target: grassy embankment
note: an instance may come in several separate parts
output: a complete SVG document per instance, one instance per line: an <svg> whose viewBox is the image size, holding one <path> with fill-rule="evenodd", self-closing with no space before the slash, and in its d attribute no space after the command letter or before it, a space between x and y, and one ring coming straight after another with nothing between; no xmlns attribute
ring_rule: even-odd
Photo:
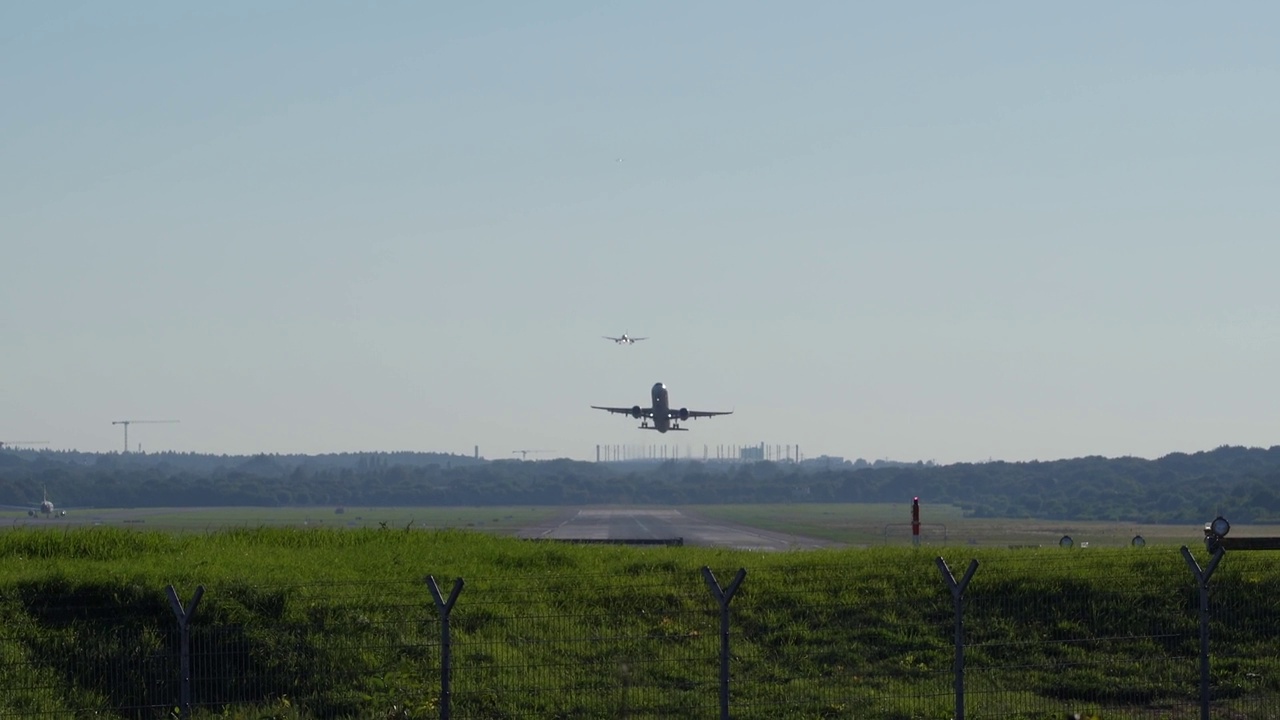
<svg viewBox="0 0 1280 720"><path fill-rule="evenodd" d="M423 577L433 573L447 595L455 576L467 581L453 613L455 718L715 716L719 615L698 569L709 565L726 586L739 566L750 573L733 603L733 716L746 718L854 716L868 718L951 717L952 607L933 558L941 552L958 576L973 556L982 563L970 587L967 615L970 714L1045 718L1108 707L1107 716L1157 717L1186 709L1196 696L1196 598L1190 574L1174 546L1091 551L894 548L767 554L697 548L582 546L527 542L475 533L291 529L230 530L203 535L86 528L60 532L12 531L0 534L0 716L81 716L91 710L150 703L157 709L132 717L160 717L177 697L176 628L163 588L172 583L185 603L199 583L206 587L192 631L197 718L435 717L439 691L439 625ZM1280 570L1260 556L1232 555L1213 578L1215 593L1233 603L1214 610L1215 681L1221 703L1265 698L1272 714L1280 697Z"/></svg>

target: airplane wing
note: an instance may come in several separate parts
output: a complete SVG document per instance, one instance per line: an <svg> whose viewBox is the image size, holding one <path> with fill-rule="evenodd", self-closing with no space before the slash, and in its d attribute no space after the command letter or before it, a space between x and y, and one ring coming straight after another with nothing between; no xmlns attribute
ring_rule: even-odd
<svg viewBox="0 0 1280 720"><path fill-rule="evenodd" d="M631 339L633 342L638 341L649 339L646 337L636 337Z"/></svg>
<svg viewBox="0 0 1280 720"><path fill-rule="evenodd" d="M602 336L605 339L609 339L609 340L617 342L621 340L622 339L618 337Z"/></svg>
<svg viewBox="0 0 1280 720"><path fill-rule="evenodd" d="M733 411L697 411L689 410L687 416L691 419L696 418L711 417L715 416L733 414ZM673 419L679 419L679 410L671 410L669 413Z"/></svg>
<svg viewBox="0 0 1280 720"><path fill-rule="evenodd" d="M591 406L590 408L604 410L616 414L632 415L634 408L624 407L617 407ZM641 417L653 417L653 413L652 408L648 408L640 407Z"/></svg>

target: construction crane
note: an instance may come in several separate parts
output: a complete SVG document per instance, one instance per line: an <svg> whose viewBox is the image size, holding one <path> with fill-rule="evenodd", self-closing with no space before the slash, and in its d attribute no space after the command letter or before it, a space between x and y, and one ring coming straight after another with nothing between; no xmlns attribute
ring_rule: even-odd
<svg viewBox="0 0 1280 720"><path fill-rule="evenodd" d="M123 425L124 435L124 453L128 453L128 428L130 424L161 424L178 423L178 420L122 420L118 421L112 421L112 425Z"/></svg>
<svg viewBox="0 0 1280 720"><path fill-rule="evenodd" d="M49 444L48 441L0 441L0 450L7 446L12 447Z"/></svg>
<svg viewBox="0 0 1280 720"><path fill-rule="evenodd" d="M540 453L548 453L557 452L553 450L523 449L521 450L513 450L511 454L520 454L522 460L527 459L527 455L531 453L537 454Z"/></svg>

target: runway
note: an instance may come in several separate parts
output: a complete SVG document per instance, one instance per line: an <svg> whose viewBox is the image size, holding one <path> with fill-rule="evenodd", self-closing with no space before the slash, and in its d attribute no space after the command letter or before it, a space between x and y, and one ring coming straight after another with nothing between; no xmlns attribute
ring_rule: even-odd
<svg viewBox="0 0 1280 720"><path fill-rule="evenodd" d="M519 533L520 537L542 539L625 542L634 540L651 541L680 538L688 545L767 551L775 551L834 547L838 544L822 540L711 521L668 508L584 508L569 510L557 519L555 524L527 529Z"/></svg>

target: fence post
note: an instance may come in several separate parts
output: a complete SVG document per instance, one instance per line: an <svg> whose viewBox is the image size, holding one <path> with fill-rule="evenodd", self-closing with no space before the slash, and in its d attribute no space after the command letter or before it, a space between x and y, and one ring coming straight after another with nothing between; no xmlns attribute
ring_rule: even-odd
<svg viewBox="0 0 1280 720"><path fill-rule="evenodd" d="M741 567L727 589L722 589L709 567L703 566L702 572L710 591L720 605L720 636L721 640L720 655L720 720L729 720L729 682L730 638L729 634L730 622L729 605L746 575L746 570Z"/></svg>
<svg viewBox="0 0 1280 720"><path fill-rule="evenodd" d="M196 610L204 592L203 584L197 587L189 606L185 611L173 585L168 585L166 589L172 609L178 621L180 640L180 701L179 705L180 717L189 719L191 710L190 621Z"/></svg>
<svg viewBox="0 0 1280 720"><path fill-rule="evenodd" d="M943 558L939 556L935 561L952 594L955 614L955 649L954 672L955 709L954 720L964 720L965 707L964 694L964 646L963 623L963 594L979 564L976 559L972 559L962 579L958 583Z"/></svg>
<svg viewBox="0 0 1280 720"><path fill-rule="evenodd" d="M1186 546L1181 546L1181 553L1195 576L1199 589L1200 643L1200 684L1201 720L1209 720L1210 706L1209 613L1209 580L1224 555L1224 551L1220 546L1216 549L1208 565L1202 570Z"/></svg>
<svg viewBox="0 0 1280 720"><path fill-rule="evenodd" d="M449 720L451 711L451 647L449 621L451 611L464 584L463 578L456 578L452 590L447 600L443 598L434 576L429 575L426 580L436 605L441 621L441 677L440 714L441 720Z"/></svg>

